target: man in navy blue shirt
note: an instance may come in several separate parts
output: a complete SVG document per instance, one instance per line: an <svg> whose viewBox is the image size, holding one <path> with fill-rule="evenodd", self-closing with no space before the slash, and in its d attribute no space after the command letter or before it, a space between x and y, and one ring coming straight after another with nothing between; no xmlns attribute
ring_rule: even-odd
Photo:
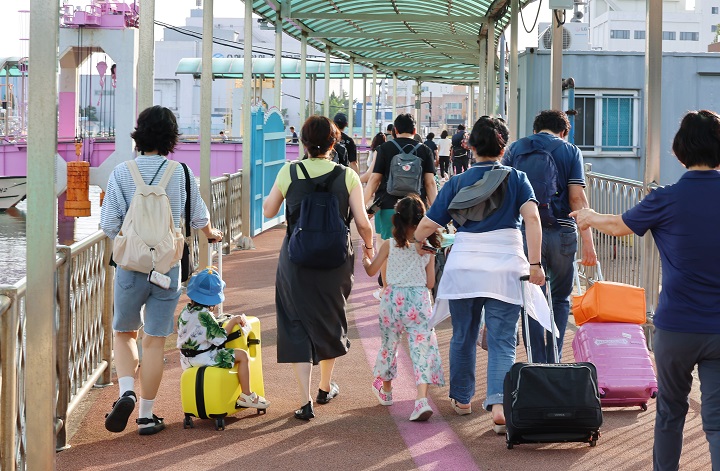
<svg viewBox="0 0 720 471"><path fill-rule="evenodd" d="M534 135L517 140L505 154L502 164L514 167L519 150L527 146L529 141L537 141L545 148L552 149L551 154L557 168L557 193L553 199L552 210L558 223L548 227L543 227L542 244L542 263L551 285L554 319L560 335L557 343L560 356L570 309L569 298L572 292L574 273L574 262L577 250L578 238L575 222L568 214L572 211L589 207L584 190L585 185L582 154L577 146L564 141L570 129L570 124L564 112L556 110L546 110L539 113L534 121L533 127ZM530 342L534 362L555 362L551 336L536 320L530 319ZM587 265L596 265L597 258L590 228L579 231L582 238L582 264Z"/></svg>
<svg viewBox="0 0 720 471"><path fill-rule="evenodd" d="M712 469L720 469L720 288L720 251L717 246L720 226L720 116L712 111L690 111L683 119L672 145L673 153L688 170L676 184L653 190L637 205L622 215L599 214L589 209L572 212L580 228L592 227L616 237L634 233L641 236L650 230L659 251L662 265L662 287L653 321L655 327L653 344L658 378L657 410L654 431L653 466L654 471L678 470L683 441L683 431L693 380L693 370L697 367L702 396L701 413L703 427L710 450Z"/></svg>
<svg viewBox="0 0 720 471"><path fill-rule="evenodd" d="M451 141L452 145L451 150L453 166L456 174L459 174L465 171L469 168L469 155L468 150L463 147L462 143L466 136L465 126L461 123L457 128L457 132L452 136Z"/></svg>

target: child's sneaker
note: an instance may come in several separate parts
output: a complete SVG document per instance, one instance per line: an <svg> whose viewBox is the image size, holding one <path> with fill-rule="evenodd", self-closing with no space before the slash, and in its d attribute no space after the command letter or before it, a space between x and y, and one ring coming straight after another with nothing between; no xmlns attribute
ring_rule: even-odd
<svg viewBox="0 0 720 471"><path fill-rule="evenodd" d="M433 409L429 406L427 398L423 398L415 401L415 406L413 411L410 416L409 421L425 421L429 419L433 413Z"/></svg>
<svg viewBox="0 0 720 471"><path fill-rule="evenodd" d="M392 391L383 391L383 383L382 379L378 377L374 380L372 385L372 389L380 404L385 406L389 406L393 404Z"/></svg>

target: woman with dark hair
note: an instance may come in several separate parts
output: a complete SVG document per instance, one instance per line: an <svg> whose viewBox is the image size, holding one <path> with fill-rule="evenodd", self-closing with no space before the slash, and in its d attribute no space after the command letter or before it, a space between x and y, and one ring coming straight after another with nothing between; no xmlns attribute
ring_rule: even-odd
<svg viewBox="0 0 720 471"><path fill-rule="evenodd" d="M448 136L449 135L447 130L443 130L440 136L440 139L438 143L438 158L439 162L440 174L441 178L445 178L449 175L450 163L450 155L452 143Z"/></svg>
<svg viewBox="0 0 720 471"><path fill-rule="evenodd" d="M517 327L522 299L519 277L530 272L530 282L539 285L544 283L544 274L540 262L542 233L537 205L531 185L524 173L500 164L508 138L508 128L499 119L484 117L476 122L469 139L469 144L477 157L477 162L466 171L457 175L444 185L434 203L420 223L415 233L416 244L422 246L427 238L452 220L457 230L453 248L447 260L438 290L435 317L436 323L441 315L441 306L448 302L453 330L450 346L450 396L453 409L460 415L471 414L471 402L475 392L476 345L483 307L488 334L487 396L482 407L492 412L493 430L505 434L503 406L503 379L515 360ZM497 171L492 175L501 175L503 180L489 196L498 204L496 209L478 214L460 213L451 208L451 202L460 191L478 182L490 171ZM525 223L528 243L528 259L524 253L522 235L520 231L521 216Z"/></svg>
<svg viewBox="0 0 720 471"><path fill-rule="evenodd" d="M315 417L310 389L312 365L320 364L320 380L316 403L326 404L339 394L339 386L331 380L336 358L347 353L349 346L346 307L353 283L354 253L351 246L345 263L336 268L328 269L304 267L291 261L288 252L288 235L282 243L276 279L277 342L278 363L292 363L300 390L301 407L293 415L304 421ZM275 217L284 200L287 204L288 234L292 234L303 199L315 190L315 185L329 181L338 165L331 161L331 151L341 135L333 122L323 116L310 116L301 129L301 140L307 154L301 161L287 163L280 171L269 195L263 203L264 217ZM372 229L363 204L362 187L357 173L340 165L343 175L331 181L329 189L338 199L341 217L346 221L351 213L362 240L363 254L372 258L374 251Z"/></svg>
<svg viewBox="0 0 720 471"><path fill-rule="evenodd" d="M590 227L614 236L636 234L642 237L649 229L659 250L662 266L662 288L653 320L655 329L653 341L658 380L657 412L655 422L653 461L655 471L678 470L681 453L685 420L689 407L689 395L693 381L693 371L697 367L702 395L701 416L709 447L713 469L720 469L720 288L720 254L717 243L720 230L720 117L715 111L690 111L683 118L672 145L673 153L687 170L675 184L654 189L638 204L621 215L599 214L591 209L583 209L571 213L581 230Z"/></svg>
<svg viewBox="0 0 720 471"><path fill-rule="evenodd" d="M373 171L374 164L377 153L377 148L388 140L383 132L379 132L373 139L371 143L370 153L367 162L367 169L364 174L360 178L361 183L367 183Z"/></svg>
<svg viewBox="0 0 720 471"><path fill-rule="evenodd" d="M173 333L175 312L180 295L180 266L178 262L164 274L170 279L169 288L165 289L148 282L148 274L117 267L114 282L114 359L119 385L119 398L106 418L105 425L110 432L123 432L138 399L134 391L134 378L139 365L137 343L138 330L144 326L142 368L140 372L142 395L139 400L139 417L136 421L140 435L152 435L166 428L162 419L153 414L154 401L162 379L164 367L164 350L166 337ZM183 168L166 158L176 147L179 134L175 116L168 108L154 106L141 112L132 136L141 155L116 166L109 178L101 211L100 228L113 240L119 234L136 190L136 184L130 167L136 167L143 181L149 185L161 183L164 174L170 167L174 168L165 189L170 202L174 226L179 232L182 211L189 196L190 202L191 227L201 230L210 241L222 240L222 232L211 227L208 209L202 199L194 177L190 168L190 188L186 188ZM144 305L144 324L140 313Z"/></svg>

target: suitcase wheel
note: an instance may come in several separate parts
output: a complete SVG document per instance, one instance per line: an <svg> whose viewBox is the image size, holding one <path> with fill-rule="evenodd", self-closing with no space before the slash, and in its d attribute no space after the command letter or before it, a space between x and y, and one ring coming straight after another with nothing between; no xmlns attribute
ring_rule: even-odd
<svg viewBox="0 0 720 471"><path fill-rule="evenodd" d="M186 414L183 424L183 428L186 429L190 428L194 428L194 424L191 416L187 415Z"/></svg>
<svg viewBox="0 0 720 471"><path fill-rule="evenodd" d="M507 441L506 442L506 446L508 450L512 450L513 448L513 444L511 442Z"/></svg>
<svg viewBox="0 0 720 471"><path fill-rule="evenodd" d="M595 439L590 441L590 447L595 447L597 443L597 440Z"/></svg>
<svg viewBox="0 0 720 471"><path fill-rule="evenodd" d="M657 397L657 390L656 390L652 392L650 397L654 399Z"/></svg>
<svg viewBox="0 0 720 471"><path fill-rule="evenodd" d="M648 409L648 407L647 403L642 403L640 407L641 407L642 411L647 411Z"/></svg>
<svg viewBox="0 0 720 471"><path fill-rule="evenodd" d="M266 414L267 412L267 410L265 409L256 409L256 413L257 415Z"/></svg>
<svg viewBox="0 0 720 471"><path fill-rule="evenodd" d="M223 417L220 417L215 419L215 429L221 431L225 429L225 422Z"/></svg>

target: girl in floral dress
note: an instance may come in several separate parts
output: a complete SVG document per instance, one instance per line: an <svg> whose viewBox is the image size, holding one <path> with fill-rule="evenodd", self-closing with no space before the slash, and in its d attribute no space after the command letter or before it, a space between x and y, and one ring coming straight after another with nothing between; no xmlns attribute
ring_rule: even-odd
<svg viewBox="0 0 720 471"><path fill-rule="evenodd" d="M397 376L397 360L398 346L403 333L407 332L417 391L415 406L410 417L410 421L425 421L434 413L427 400L428 384L444 385L444 376L435 333L428 324L432 311L430 291L435 282L434 258L436 248L440 246L440 237L437 233L427 239L433 247L426 247L416 243L413 234L417 225L425 213L425 207L419 196L412 194L398 201L392 218L393 228L393 238L384 242L374 260L364 257L362 263L368 275L374 276L387 259L387 287L382 294L379 320L382 344L378 354L374 370L375 379L372 388L381 405L392 405L392 380Z"/></svg>
<svg viewBox="0 0 720 471"><path fill-rule="evenodd" d="M181 353L180 359L182 368L186 369L191 367L208 366L230 369L237 363L237 372L242 392L236 402L236 407L266 409L270 402L250 390L249 355L244 349L224 348L229 334L236 325L245 326L244 316L233 316L221 326L213 314L215 306L225 301L223 291L225 283L213 268L207 268L190 279L187 289L187 294L191 301L183 310L178 319L178 331L177 346Z"/></svg>

